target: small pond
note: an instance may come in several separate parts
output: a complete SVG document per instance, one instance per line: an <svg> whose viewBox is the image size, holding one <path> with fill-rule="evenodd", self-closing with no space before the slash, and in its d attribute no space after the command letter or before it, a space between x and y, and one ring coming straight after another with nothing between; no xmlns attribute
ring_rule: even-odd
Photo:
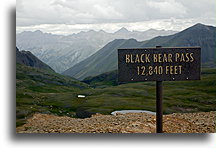
<svg viewBox="0 0 216 148"><path fill-rule="evenodd" d="M120 114L131 113L146 113L156 115L156 113L151 111L143 110L118 110L120 111L115 111L110 114L112 115L116 115L116 113L122 113Z"/></svg>

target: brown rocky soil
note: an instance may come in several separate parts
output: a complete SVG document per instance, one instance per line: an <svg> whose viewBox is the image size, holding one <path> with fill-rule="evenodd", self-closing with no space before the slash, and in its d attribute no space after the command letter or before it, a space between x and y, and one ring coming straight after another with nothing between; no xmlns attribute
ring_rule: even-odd
<svg viewBox="0 0 216 148"><path fill-rule="evenodd" d="M16 128L17 133L155 133L156 129L155 125L156 123L156 119L155 115L144 113L129 113L125 114L117 114L116 116L112 115L104 115L98 114L94 115L90 118L80 119L76 118L72 118L64 116L59 116L43 114L35 114L29 119L25 125ZM210 112L188 113L176 113L163 116L163 127L164 133L215 133L215 117L216 111Z"/></svg>

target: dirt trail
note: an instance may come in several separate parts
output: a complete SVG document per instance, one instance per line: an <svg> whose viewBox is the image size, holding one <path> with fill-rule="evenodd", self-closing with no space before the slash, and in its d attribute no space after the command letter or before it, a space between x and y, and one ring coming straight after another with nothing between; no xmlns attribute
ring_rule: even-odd
<svg viewBox="0 0 216 148"><path fill-rule="evenodd" d="M17 133L155 133L156 129L155 126L156 120L155 115L151 115L146 113L129 113L125 114L117 114L116 116L110 115L104 115L98 114L94 115L90 118L80 119L63 116L59 116L43 114L35 114L28 120L26 124L16 129ZM188 113L176 113L163 116L163 129L165 133L215 133L215 117L216 111L210 112Z"/></svg>

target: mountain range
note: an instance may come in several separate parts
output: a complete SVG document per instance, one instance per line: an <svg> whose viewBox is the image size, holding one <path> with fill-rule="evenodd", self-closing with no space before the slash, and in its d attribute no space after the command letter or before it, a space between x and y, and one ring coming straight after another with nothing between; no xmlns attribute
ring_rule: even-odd
<svg viewBox="0 0 216 148"><path fill-rule="evenodd" d="M201 47L201 53L202 65L205 66L215 67L215 61L216 39L216 27L203 25L204 24L197 24L173 35L165 36L159 36L147 41L140 42L134 39L117 39L111 42L106 45L101 49L94 54L83 61L73 66L64 72L63 73L64 75L68 75L76 78L82 80L87 77L91 76L95 76L107 72L112 71L117 69L117 48L132 48L153 47L158 46L168 47L199 46Z"/></svg>
<svg viewBox="0 0 216 148"><path fill-rule="evenodd" d="M92 55L104 46L111 41L115 39L128 39L133 38L141 41L150 39L159 35L168 35L176 33L176 31L167 30L156 30L152 29L145 31L141 32L137 31L129 31L125 28L121 28L121 29L113 33L108 33L102 30L98 31L91 30L86 32L82 31L76 34L72 34L67 36L61 35L56 35L48 33L44 33L38 30L33 32L29 31L25 31L16 35L16 45L20 50L24 50L31 51L35 55L42 61L49 65L53 69L57 72L60 73L64 71L85 59Z"/></svg>
<svg viewBox="0 0 216 148"><path fill-rule="evenodd" d="M155 111L155 83L151 82L143 82L118 85L117 76L117 70L101 74L96 77L92 76L88 77L82 82L68 76L64 76L55 72L46 64L41 61L29 51L20 51L16 47L16 127L20 126L26 123L26 120L36 113L49 114L81 118L89 117L96 113L105 114L109 114L114 111L119 110L139 110L143 109L151 111ZM164 101L164 113L185 112L211 111L215 109L215 69L206 69L202 69L202 77L200 81L195 81L176 83L178 82L166 83L166 96L169 101ZM104 69L115 66L115 58L114 58L117 48L122 46L131 47L144 46L151 41L138 42L134 39L125 40L121 39L112 41L94 55L96 59L91 64L91 60L88 67L86 67L90 72L93 67L96 72L101 69L107 71L110 69ZM204 43L209 46L215 45L215 41L211 36L216 32L209 33L216 28L208 26L199 25L195 27L207 28L200 32L204 34L206 33L210 35ZM214 52L210 47L209 54L215 55L215 46L214 47ZM171 37L168 39L164 39L163 43L167 42ZM85 98L79 98L80 95L85 96ZM99 64L92 67L92 64ZM197 34L196 34L198 38L202 38Z"/></svg>

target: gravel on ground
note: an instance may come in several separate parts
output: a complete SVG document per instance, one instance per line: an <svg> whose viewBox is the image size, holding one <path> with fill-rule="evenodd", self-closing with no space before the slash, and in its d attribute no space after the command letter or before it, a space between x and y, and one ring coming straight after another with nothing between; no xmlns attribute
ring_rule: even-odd
<svg viewBox="0 0 216 148"><path fill-rule="evenodd" d="M22 126L16 128L16 133L156 133L156 116L151 114L143 113L132 113L112 115L108 115L96 114L89 118L82 119L76 118L72 118L65 116L60 116L45 114L41 114L37 113L27 120L27 123ZM163 117L163 132L166 133L215 133L215 117L216 111L212 111L210 112L186 113L176 113L165 115Z"/></svg>

